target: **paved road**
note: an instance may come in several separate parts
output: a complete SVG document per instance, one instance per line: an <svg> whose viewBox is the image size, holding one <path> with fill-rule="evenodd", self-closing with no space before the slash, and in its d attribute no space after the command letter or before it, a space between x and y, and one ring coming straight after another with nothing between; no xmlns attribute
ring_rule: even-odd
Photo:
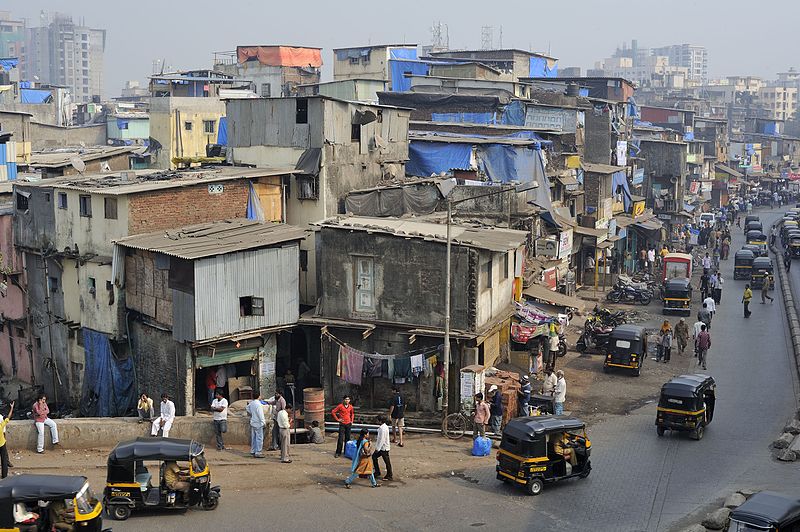
<svg viewBox="0 0 800 532"><path fill-rule="evenodd" d="M799 466L772 461L767 448L794 410L798 394L795 373L789 355L790 346L782 303L760 305L754 297L752 318L744 320L740 302L744 282L732 280L733 259L722 265L726 281L721 307L713 323L713 342L708 371L718 381L718 401L714 420L699 443L676 433L657 438L654 425L655 407L653 403L625 416L616 416L591 428L594 470L588 479L548 486L542 496L531 498L496 481L491 457L464 474L394 483L373 490L364 484L344 491L338 470L320 479L319 487L293 490L266 489L250 492L225 490L220 508L213 512L192 511L184 514L138 515L123 523L113 523L115 531L151 529L156 524L166 530L273 530L293 526L302 529L331 528L357 530L460 530L476 528L545 530L648 531L673 529L688 515L700 511L738 488L800 490ZM779 216L778 210L760 212L765 227ZM736 230L731 254L743 244L743 236ZM800 267L794 268L791 277L800 290ZM625 376L620 376L619 393L624 393Z"/></svg>

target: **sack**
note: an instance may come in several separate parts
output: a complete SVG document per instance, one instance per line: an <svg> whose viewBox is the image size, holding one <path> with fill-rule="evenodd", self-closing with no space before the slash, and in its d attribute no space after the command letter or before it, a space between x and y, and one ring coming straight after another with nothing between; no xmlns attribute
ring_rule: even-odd
<svg viewBox="0 0 800 532"><path fill-rule="evenodd" d="M345 443L344 454L346 458L353 460L357 451L357 446L355 440L350 440Z"/></svg>
<svg viewBox="0 0 800 532"><path fill-rule="evenodd" d="M478 437L474 439L473 443L472 456L489 456L491 453L492 443L490 439L482 436L478 436Z"/></svg>

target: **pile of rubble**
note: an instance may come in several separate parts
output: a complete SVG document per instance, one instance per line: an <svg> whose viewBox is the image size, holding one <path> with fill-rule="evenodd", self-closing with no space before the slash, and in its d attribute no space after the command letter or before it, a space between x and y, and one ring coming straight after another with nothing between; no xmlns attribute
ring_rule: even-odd
<svg viewBox="0 0 800 532"><path fill-rule="evenodd" d="M793 462L800 459L800 410L798 410L793 418L787 421L784 427L783 432L771 445L773 452L773 456L779 460L787 462Z"/></svg>

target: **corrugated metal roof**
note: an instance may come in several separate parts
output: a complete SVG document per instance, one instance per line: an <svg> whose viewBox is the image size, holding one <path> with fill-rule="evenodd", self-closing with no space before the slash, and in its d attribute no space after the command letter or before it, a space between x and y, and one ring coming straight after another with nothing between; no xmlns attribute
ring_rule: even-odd
<svg viewBox="0 0 800 532"><path fill-rule="evenodd" d="M616 166L603 164L593 163L586 163L582 163L582 168L587 172L603 174L610 174L626 170L626 167L622 166Z"/></svg>
<svg viewBox="0 0 800 532"><path fill-rule="evenodd" d="M30 166L38 168L57 168L69 166L73 158L77 158L85 162L112 157L133 152L139 147L131 146L112 147L106 146L98 146L94 147L69 149L62 149L38 152L33 152L30 157Z"/></svg>
<svg viewBox="0 0 800 532"><path fill-rule="evenodd" d="M428 241L446 243L446 225L432 222L424 222L406 218L379 218L352 216L347 216L325 220L315 224L324 227L371 233L375 232L388 234L404 238L417 238ZM524 231L487 227L471 227L452 224L451 229L451 237L454 244L480 249L501 252L515 249L523 245L526 241L528 233Z"/></svg>
<svg viewBox="0 0 800 532"><path fill-rule="evenodd" d="M284 224L241 219L230 220L193 225L175 229L132 236L115 241L115 243L129 248L145 250L190 260L254 249L306 238L307 232L300 228Z"/></svg>

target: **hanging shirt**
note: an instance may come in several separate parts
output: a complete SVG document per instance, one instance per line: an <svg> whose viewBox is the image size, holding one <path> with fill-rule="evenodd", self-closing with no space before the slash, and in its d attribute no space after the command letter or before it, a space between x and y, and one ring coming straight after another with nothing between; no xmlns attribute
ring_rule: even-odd
<svg viewBox="0 0 800 532"><path fill-rule="evenodd" d="M341 378L346 382L357 385L361 385L362 381L362 375L364 360L364 353L347 346L340 346L341 372Z"/></svg>
<svg viewBox="0 0 800 532"><path fill-rule="evenodd" d="M412 377L411 368L412 368L411 361L410 357L403 357L401 358L395 358L394 363L394 375L395 379L399 378L403 378L407 379Z"/></svg>
<svg viewBox="0 0 800 532"><path fill-rule="evenodd" d="M411 371L414 375L417 375L423 371L424 357L423 355L414 355L410 357Z"/></svg>

